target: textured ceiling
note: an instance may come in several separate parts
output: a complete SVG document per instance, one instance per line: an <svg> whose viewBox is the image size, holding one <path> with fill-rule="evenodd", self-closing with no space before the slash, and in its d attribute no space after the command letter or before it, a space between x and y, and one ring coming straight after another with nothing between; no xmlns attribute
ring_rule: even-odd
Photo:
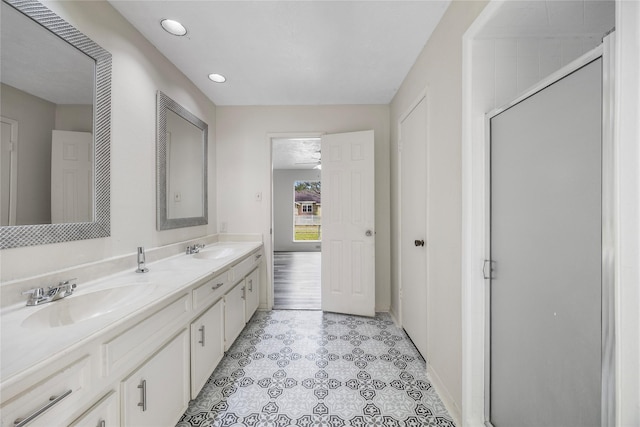
<svg viewBox="0 0 640 427"><path fill-rule="evenodd" d="M127 1L110 0L111 4L209 97L216 105L321 105L344 104L385 104L389 103L448 6L450 0L374 1ZM158 25L163 17L178 20L187 28L188 34L183 37L171 36ZM208 73L220 73L227 77L227 83L216 84L207 79Z"/></svg>
<svg viewBox="0 0 640 427"><path fill-rule="evenodd" d="M320 138L275 138L271 140L273 144L272 157L273 169L312 169L321 163L321 142Z"/></svg>

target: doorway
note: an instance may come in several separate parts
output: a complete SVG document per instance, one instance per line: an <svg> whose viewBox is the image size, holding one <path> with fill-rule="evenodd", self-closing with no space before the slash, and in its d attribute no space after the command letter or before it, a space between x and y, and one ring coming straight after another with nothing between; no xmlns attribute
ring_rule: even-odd
<svg viewBox="0 0 640 427"><path fill-rule="evenodd" d="M597 56L576 69L572 68L566 75L516 103L489 116L490 142L490 241L489 334L489 423L495 427L506 426L572 425L601 426L603 325L602 312L602 178L602 78L603 59Z"/></svg>
<svg viewBox="0 0 640 427"><path fill-rule="evenodd" d="M272 138L273 226L273 309L296 309L321 310L321 246L322 242L321 155L320 137L284 137Z"/></svg>
<svg viewBox="0 0 640 427"><path fill-rule="evenodd" d="M428 249L427 228L427 103L426 94L423 94L399 123L401 170L400 186L401 208L400 240L401 318L402 326L423 357L427 361L427 326L428 312L427 253Z"/></svg>

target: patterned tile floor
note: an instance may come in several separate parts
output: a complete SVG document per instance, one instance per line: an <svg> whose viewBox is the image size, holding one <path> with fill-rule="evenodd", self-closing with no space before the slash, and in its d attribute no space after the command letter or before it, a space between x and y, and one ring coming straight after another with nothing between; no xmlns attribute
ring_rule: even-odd
<svg viewBox="0 0 640 427"><path fill-rule="evenodd" d="M372 427L415 426L446 427L455 426L443 404L428 380L424 362L404 333L394 325L388 314L378 313L374 319L313 311L285 311L257 312L211 376L197 398L192 402L176 427L205 426L321 426L334 427L345 426Z"/></svg>

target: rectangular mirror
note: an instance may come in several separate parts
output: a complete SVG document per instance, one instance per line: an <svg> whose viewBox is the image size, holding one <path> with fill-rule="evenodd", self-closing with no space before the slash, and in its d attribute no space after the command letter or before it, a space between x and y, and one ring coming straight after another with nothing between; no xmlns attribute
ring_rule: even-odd
<svg viewBox="0 0 640 427"><path fill-rule="evenodd" d="M162 230L199 225L208 224L207 166L208 125L162 92L158 90L157 98L157 229Z"/></svg>
<svg viewBox="0 0 640 427"><path fill-rule="evenodd" d="M0 47L1 132L0 146L0 249L110 236L110 187L109 182L111 55L39 2L32 0L3 0L1 4Z"/></svg>

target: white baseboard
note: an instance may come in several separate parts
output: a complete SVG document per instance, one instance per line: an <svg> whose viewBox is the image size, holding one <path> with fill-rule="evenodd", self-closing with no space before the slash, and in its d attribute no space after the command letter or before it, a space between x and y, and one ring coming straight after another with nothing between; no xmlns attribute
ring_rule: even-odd
<svg viewBox="0 0 640 427"><path fill-rule="evenodd" d="M455 402L448 390L444 385L437 374L429 363L427 363L427 372L430 382L441 399L447 410L453 419L456 426L462 426L461 420L462 418L461 410Z"/></svg>
<svg viewBox="0 0 640 427"><path fill-rule="evenodd" d="M390 315L396 327L401 328L401 324L399 320L399 316L394 312L392 307L390 307L388 312Z"/></svg>

